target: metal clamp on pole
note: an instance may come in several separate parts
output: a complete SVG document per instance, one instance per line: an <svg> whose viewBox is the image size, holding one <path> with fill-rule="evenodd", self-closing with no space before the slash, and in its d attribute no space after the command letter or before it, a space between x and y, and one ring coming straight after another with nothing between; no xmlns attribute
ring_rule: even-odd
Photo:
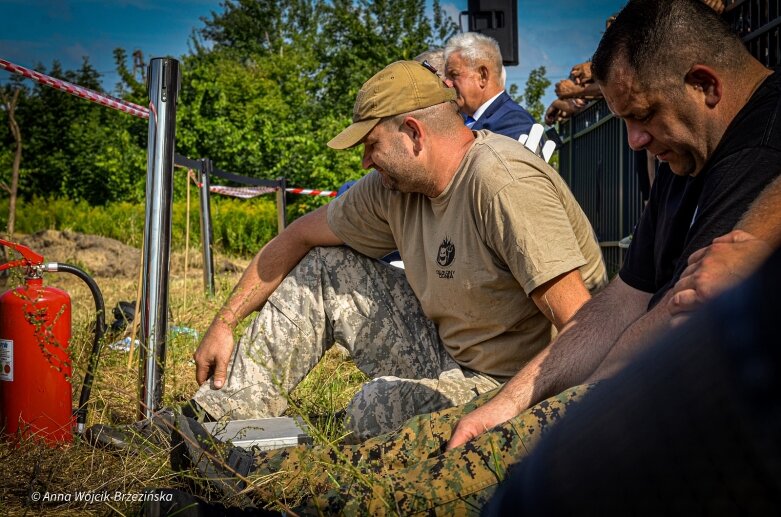
<svg viewBox="0 0 781 517"><path fill-rule="evenodd" d="M176 109L180 80L179 64L177 60L166 58L153 58L150 63L147 75L147 83L150 101L144 244L142 298L140 311L141 333L140 363L139 392L140 398L139 417L146 419L151 418L156 410L160 408L162 400L169 304L168 295L172 213L173 179Z"/></svg>
<svg viewBox="0 0 781 517"><path fill-rule="evenodd" d="M211 160L207 159L203 159L203 165L200 178L201 185L200 194L200 203L201 215L200 219L202 242L203 276L204 289L209 296L213 296L215 291L213 252L213 233L211 221L210 204L210 177L213 171L213 164Z"/></svg>

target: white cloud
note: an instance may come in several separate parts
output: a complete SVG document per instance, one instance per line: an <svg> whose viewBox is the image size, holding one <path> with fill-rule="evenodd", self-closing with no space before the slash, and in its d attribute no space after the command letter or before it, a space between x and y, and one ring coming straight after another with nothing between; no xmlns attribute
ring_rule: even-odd
<svg viewBox="0 0 781 517"><path fill-rule="evenodd" d="M462 10L455 5L451 3L441 3L440 6L442 10L445 14L451 18L458 24L459 22L459 16L461 11Z"/></svg>

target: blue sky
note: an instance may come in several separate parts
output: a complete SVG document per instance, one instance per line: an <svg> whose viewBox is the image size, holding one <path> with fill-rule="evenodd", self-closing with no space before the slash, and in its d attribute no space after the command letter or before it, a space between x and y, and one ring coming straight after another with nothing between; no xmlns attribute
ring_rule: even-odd
<svg viewBox="0 0 781 517"><path fill-rule="evenodd" d="M59 60L65 69L77 69L81 64L83 56L89 56L90 63L104 75L104 89L111 91L118 80L114 71L113 48L125 48L129 56L135 49L141 49L146 58L169 55L177 57L187 53L189 37L193 29L202 27L201 17L209 17L211 11L221 11L219 0L0 0L0 57L23 66L33 67L39 62L49 69L54 60ZM567 76L571 66L589 58L601 35L606 17L620 9L625 0L518 0L520 56L520 66L508 68L508 83L515 82L522 88L531 69L544 64L553 83ZM441 6L457 21L459 11L466 10L467 0L443 1ZM555 98L552 86L544 98L546 105ZM0 81L4 82L10 74L0 69Z"/></svg>

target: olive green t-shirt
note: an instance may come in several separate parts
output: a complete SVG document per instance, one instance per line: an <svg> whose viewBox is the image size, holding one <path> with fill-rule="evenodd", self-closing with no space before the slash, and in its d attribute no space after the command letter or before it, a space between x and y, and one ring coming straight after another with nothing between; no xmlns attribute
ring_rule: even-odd
<svg viewBox="0 0 781 517"><path fill-rule="evenodd" d="M528 296L534 289L563 273L579 268L586 285L591 291L601 287L608 281L602 255L586 216L557 172L515 140L486 131L478 131L474 142L445 190L434 199L415 193L401 193L385 189L376 170L369 174L329 205L327 222L336 235L357 251L377 259L396 249L400 252L409 284L419 299L425 315L436 324L443 345L460 365L497 377L511 376L548 344L554 333L551 324Z"/></svg>

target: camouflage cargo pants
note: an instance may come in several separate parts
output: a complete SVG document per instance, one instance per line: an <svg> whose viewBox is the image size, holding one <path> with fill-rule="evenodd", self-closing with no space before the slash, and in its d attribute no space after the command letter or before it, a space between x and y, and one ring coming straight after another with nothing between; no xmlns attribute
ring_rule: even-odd
<svg viewBox="0 0 781 517"><path fill-rule="evenodd" d="M460 367L444 349L433 323L426 318L402 270L364 256L344 247L314 248L283 281L239 341L234 352L226 384L221 390L213 390L209 381L202 386L193 398L214 418L247 419L280 416L287 407L286 395L305 377L335 342L347 348L359 369L373 379L364 385L347 408L347 427L358 441L394 429L412 416L462 404L499 386L497 380Z"/></svg>
<svg viewBox="0 0 781 517"><path fill-rule="evenodd" d="M507 422L488 431L461 447L445 452L445 446L458 419L489 399L493 393L479 397L467 405L413 418L396 431L370 439L360 445L335 445L301 446L255 453L254 469L248 477L249 487L242 492L248 494L259 504L273 503L290 508L302 515L407 515L421 513L432 515L477 515L506 475L508 467L522 460L536 444L542 434L563 416L568 406L583 396L591 386L578 386L540 403Z"/></svg>

